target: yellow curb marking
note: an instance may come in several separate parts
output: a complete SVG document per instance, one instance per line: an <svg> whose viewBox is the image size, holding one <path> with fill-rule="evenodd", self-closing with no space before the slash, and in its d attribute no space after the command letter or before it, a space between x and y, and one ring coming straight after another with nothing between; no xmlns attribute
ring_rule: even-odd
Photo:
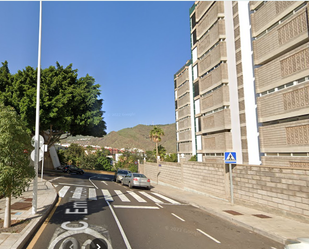
<svg viewBox="0 0 309 249"><path fill-rule="evenodd" d="M51 212L47 218L43 223L38 231L29 244L27 248L28 249L32 249L37 242L39 238L43 232L45 228L49 222L53 215L60 203L61 199L60 196L58 200L58 201Z"/></svg>

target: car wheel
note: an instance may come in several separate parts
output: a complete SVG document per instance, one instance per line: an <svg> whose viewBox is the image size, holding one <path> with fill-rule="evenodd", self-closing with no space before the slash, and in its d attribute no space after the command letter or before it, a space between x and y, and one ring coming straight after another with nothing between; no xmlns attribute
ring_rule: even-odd
<svg viewBox="0 0 309 249"><path fill-rule="evenodd" d="M69 170L66 172L69 174L72 172Z"/></svg>
<svg viewBox="0 0 309 249"><path fill-rule="evenodd" d="M133 186L131 182L129 182L129 188L133 188Z"/></svg>
<svg viewBox="0 0 309 249"><path fill-rule="evenodd" d="M147 186L146 189L149 190L150 190L150 186Z"/></svg>

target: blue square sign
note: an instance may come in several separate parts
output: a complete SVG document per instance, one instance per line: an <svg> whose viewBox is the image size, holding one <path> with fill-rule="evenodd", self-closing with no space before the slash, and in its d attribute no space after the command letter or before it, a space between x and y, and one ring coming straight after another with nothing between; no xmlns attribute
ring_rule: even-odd
<svg viewBox="0 0 309 249"><path fill-rule="evenodd" d="M226 164L230 164L234 163L232 164L236 163L236 152L225 152L224 159Z"/></svg>

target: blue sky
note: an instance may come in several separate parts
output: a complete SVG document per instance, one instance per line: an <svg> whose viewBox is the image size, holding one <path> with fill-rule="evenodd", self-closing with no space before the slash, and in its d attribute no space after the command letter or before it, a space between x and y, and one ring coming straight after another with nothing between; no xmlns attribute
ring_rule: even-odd
<svg viewBox="0 0 309 249"><path fill-rule="evenodd" d="M52 65L55 66L57 60L64 67L72 63L74 69L78 69L78 76L82 77L88 74L94 77L97 84L100 84L101 96L103 103L104 119L107 125L107 132L116 131L141 124L149 125L156 124L169 124L175 122L174 85L174 74L191 58L190 45L189 9L195 2L179 1L136 2L102 1L87 2L75 1L62 2L58 1L43 1L42 24L42 48L41 67L46 68ZM39 2L33 1L26 2L0 1L0 62L8 61L10 70L13 74L29 65L36 69L38 58Z"/></svg>

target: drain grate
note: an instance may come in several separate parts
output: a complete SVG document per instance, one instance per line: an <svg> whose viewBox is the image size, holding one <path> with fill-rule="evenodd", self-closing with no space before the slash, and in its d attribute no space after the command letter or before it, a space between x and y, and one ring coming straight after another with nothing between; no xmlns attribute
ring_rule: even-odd
<svg viewBox="0 0 309 249"><path fill-rule="evenodd" d="M225 210L223 211L233 215L244 215L240 213L233 210Z"/></svg>
<svg viewBox="0 0 309 249"><path fill-rule="evenodd" d="M263 218L261 219L266 218L271 218L271 217L266 215L260 214L254 214L252 215L259 218Z"/></svg>

